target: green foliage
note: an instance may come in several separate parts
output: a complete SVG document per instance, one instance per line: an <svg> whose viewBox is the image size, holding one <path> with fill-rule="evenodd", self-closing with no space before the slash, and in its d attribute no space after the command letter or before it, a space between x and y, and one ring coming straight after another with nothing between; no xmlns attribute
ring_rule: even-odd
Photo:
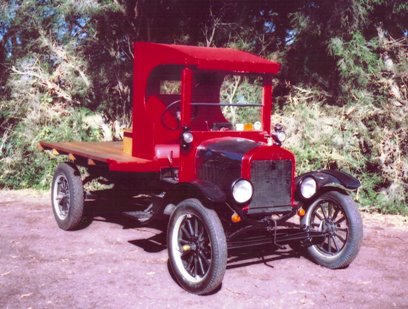
<svg viewBox="0 0 408 309"><path fill-rule="evenodd" d="M375 39L367 42L361 33L355 32L347 43L343 42L339 37L332 38L329 44L329 53L339 59L337 65L340 76L343 80L348 82L349 87L366 87L370 81L370 77L380 72L381 66L381 62L378 54L374 52L378 45ZM349 90L345 86L342 90L345 92Z"/></svg>
<svg viewBox="0 0 408 309"><path fill-rule="evenodd" d="M261 109L258 107L245 106L248 104L261 104L262 100L261 93L262 95L262 85L259 78L255 79L247 76L228 75L225 78L221 86L220 97L220 102L243 105L242 106L224 107L223 112L224 115L234 126L238 123L254 123L261 120L260 117Z"/></svg>
<svg viewBox="0 0 408 309"><path fill-rule="evenodd" d="M63 158L57 157L57 160L51 160L48 154L38 151L38 144L40 140L61 141L67 141L71 140L82 141L95 141L101 139L101 130L87 123L87 118L90 114L89 110L83 109L77 110L66 110L57 117L53 119L32 119L26 118L13 127L13 131L2 138L0 168L0 183L2 187L15 188L46 188L49 186L52 174L57 162L60 162Z"/></svg>

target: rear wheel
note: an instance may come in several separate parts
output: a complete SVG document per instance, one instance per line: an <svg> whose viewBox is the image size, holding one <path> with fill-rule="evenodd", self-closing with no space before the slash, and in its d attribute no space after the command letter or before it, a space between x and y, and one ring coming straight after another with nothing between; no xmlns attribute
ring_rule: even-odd
<svg viewBox="0 0 408 309"><path fill-rule="evenodd" d="M311 245L306 250L313 261L320 265L334 269L347 267L354 259L357 255L359 251L363 235L362 219L355 203L349 196L335 191L331 191L323 194L311 204L302 220L303 224L310 228L311 231L318 231L324 233L324 237L313 240Z"/></svg>
<svg viewBox="0 0 408 309"><path fill-rule="evenodd" d="M84 200L84 194L82 182L78 169L73 165L69 163L62 163L56 169L52 183L51 194L53 213L59 227L64 230L73 230L78 228L83 218Z"/></svg>
<svg viewBox="0 0 408 309"><path fill-rule="evenodd" d="M205 208L198 199L186 199L180 203L172 214L170 218L168 230L168 247L170 264L176 279L183 288L192 293L199 294L207 294L213 291L219 287L222 281L225 272L227 260L227 245L224 231L220 221L215 211Z"/></svg>

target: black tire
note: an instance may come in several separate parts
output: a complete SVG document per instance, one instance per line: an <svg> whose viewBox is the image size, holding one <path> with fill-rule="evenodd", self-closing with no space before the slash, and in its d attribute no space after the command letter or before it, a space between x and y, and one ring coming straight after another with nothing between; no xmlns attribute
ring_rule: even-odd
<svg viewBox="0 0 408 309"><path fill-rule="evenodd" d="M63 163L58 165L53 178L51 193L51 198L53 213L59 227L64 230L74 230L79 228L83 218L84 206L84 192L79 170L73 164L67 163Z"/></svg>
<svg viewBox="0 0 408 309"><path fill-rule="evenodd" d="M210 293L217 289L221 284L225 273L227 261L227 247L225 233L221 223L215 211L205 208L199 200L191 198L185 200L178 204L171 216L169 221L167 238L169 257L171 269L178 283L186 290L192 293L201 295Z"/></svg>
<svg viewBox="0 0 408 309"><path fill-rule="evenodd" d="M359 252L363 236L363 226L361 216L355 203L349 196L336 191L331 191L323 194L314 201L309 207L305 215L302 219L302 224L308 226L311 230L328 232L322 241L321 237L316 243L316 240L312 240L312 245L307 247L307 252L313 262L331 269L345 268L352 262Z"/></svg>

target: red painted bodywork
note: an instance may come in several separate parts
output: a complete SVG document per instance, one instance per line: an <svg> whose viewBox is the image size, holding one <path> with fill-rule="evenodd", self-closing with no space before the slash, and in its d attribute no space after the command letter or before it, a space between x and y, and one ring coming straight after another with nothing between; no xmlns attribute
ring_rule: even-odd
<svg viewBox="0 0 408 309"><path fill-rule="evenodd" d="M215 48L147 43L142 42L134 44L134 53L135 57L134 66L133 125L133 148L132 155L150 162L145 164L143 170L148 169L153 172L169 166L169 156L173 166L180 168L179 175L181 181L191 181L195 179L194 152L197 146L203 141L210 138L226 136L236 136L248 138L258 141L266 142L265 135L270 133L270 118L272 107L272 94L271 75L278 73L281 64L241 51L224 48ZM254 132L211 132L196 118L192 123L191 114L191 102L219 102L219 85L213 86L213 93L203 93L205 98L194 96L200 96L199 90L195 90L193 95L194 71L211 70L229 73L252 73L261 75L264 80L264 89L262 115L263 127L262 131ZM176 66L180 71L178 78L181 82L181 125L192 129L194 136L194 142L189 151L179 151L181 129L172 131L163 127L160 120L161 114L165 108L175 97L160 95L158 85L156 89L150 84L159 83L151 78L157 68L161 68L165 66ZM119 163L111 162L109 169L119 171L140 171L141 166L133 163ZM226 121L220 112L206 115L197 116L215 122Z"/></svg>

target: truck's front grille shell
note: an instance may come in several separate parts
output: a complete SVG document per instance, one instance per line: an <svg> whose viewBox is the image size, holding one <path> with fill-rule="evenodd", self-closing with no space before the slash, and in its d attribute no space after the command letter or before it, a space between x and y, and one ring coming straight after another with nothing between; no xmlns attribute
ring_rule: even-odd
<svg viewBox="0 0 408 309"><path fill-rule="evenodd" d="M284 209L291 204L292 167L292 162L289 160L256 160L251 163L251 178L254 188L254 194L249 206L249 213L259 213L271 211L271 208L276 209Z"/></svg>

